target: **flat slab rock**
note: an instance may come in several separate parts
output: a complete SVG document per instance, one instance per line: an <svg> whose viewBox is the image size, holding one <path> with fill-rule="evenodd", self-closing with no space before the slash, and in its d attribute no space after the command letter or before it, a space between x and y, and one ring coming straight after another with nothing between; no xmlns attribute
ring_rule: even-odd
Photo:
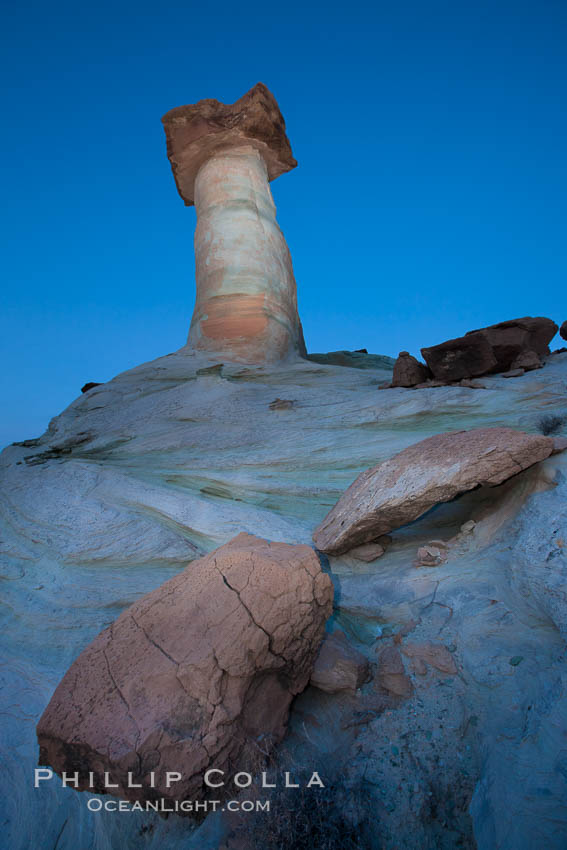
<svg viewBox="0 0 567 850"><path fill-rule="evenodd" d="M206 797L203 775L212 766L232 776L232 765L246 771L248 755L259 758L253 743L260 736L277 743L284 735L292 697L306 688L324 635L325 623L332 611L333 588L329 576L322 572L317 556L309 546L273 543L242 533L233 540L199 560L127 609L82 652L59 684L37 727L41 765L51 766L57 773L79 771L80 790L86 790L89 770L94 773L94 792L105 793L104 771L118 787L110 793L131 800L165 799L200 799ZM182 772L182 779L167 788L166 771ZM128 788L128 772L132 773L130 784L141 784L141 788Z"/></svg>
<svg viewBox="0 0 567 850"><path fill-rule="evenodd" d="M495 486L550 455L554 447L552 438L518 431L510 428L484 428L436 435L411 446L388 460L363 472L347 490L314 532L313 539L318 549L329 554L340 554L360 545L371 541L420 517L436 504L449 501L459 494L481 485Z"/></svg>
<svg viewBox="0 0 567 850"><path fill-rule="evenodd" d="M556 323L545 317L525 317L506 321L480 329L470 331L462 337L445 341L437 345L420 349L421 353L436 380L452 381L520 368L538 368L542 365L539 357L549 353L549 343L559 329Z"/></svg>

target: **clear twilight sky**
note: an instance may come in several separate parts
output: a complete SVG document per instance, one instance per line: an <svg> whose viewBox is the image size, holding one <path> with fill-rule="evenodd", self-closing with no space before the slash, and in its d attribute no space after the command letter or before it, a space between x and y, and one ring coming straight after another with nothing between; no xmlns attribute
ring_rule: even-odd
<svg viewBox="0 0 567 850"><path fill-rule="evenodd" d="M4 4L0 37L3 90L0 166L3 178L2 267L2 415L0 445L42 434L50 419L75 398L86 381L105 381L122 371L184 345L194 302L193 208L185 208L175 189L160 118L169 108L209 97L232 103L259 80L272 90L284 115L298 168L271 183L281 225L292 254L308 350L362 349L391 355L437 343L476 327L527 314L567 319L567 5L564 0L398 0L262 3L101 0L86 2L21 1Z"/></svg>

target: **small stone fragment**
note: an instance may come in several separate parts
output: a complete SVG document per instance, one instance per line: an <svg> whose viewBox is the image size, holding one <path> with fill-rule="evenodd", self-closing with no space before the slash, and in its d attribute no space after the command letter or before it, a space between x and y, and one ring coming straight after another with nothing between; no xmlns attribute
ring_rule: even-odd
<svg viewBox="0 0 567 850"><path fill-rule="evenodd" d="M419 659L441 672L448 674L454 674L458 672L455 662L451 654L443 644L430 641L422 643L414 642L405 643L401 649L402 653L408 657L414 659Z"/></svg>
<svg viewBox="0 0 567 850"><path fill-rule="evenodd" d="M370 666L366 657L351 645L342 631L336 630L332 633L325 636L311 674L310 684L327 693L335 693L346 690L355 691L370 679Z"/></svg>
<svg viewBox="0 0 567 850"><path fill-rule="evenodd" d="M292 409L295 404L295 400L283 399L277 398L269 404L269 410L283 410Z"/></svg>
<svg viewBox="0 0 567 850"><path fill-rule="evenodd" d="M101 382L86 382L81 389L81 393L85 393L89 391L89 390L93 388L101 385Z"/></svg>
<svg viewBox="0 0 567 850"><path fill-rule="evenodd" d="M464 378L457 384L461 386L474 389L485 389L487 388L485 384L479 381L474 379Z"/></svg>
<svg viewBox="0 0 567 850"><path fill-rule="evenodd" d="M401 351L395 363L393 371L392 387L412 387L425 381L432 376L427 366L420 362L406 351Z"/></svg>
<svg viewBox="0 0 567 850"><path fill-rule="evenodd" d="M517 655L519 656L514 656L510 659L509 664L512 666L517 666L524 660L523 656Z"/></svg>
<svg viewBox="0 0 567 850"><path fill-rule="evenodd" d="M504 378L512 378L519 377L525 374L525 370L523 368L519 369L515 369L505 372L503 372L501 376Z"/></svg>
<svg viewBox="0 0 567 850"><path fill-rule="evenodd" d="M511 366L511 370L517 370L522 369L525 371L529 371L542 368L543 364L538 354L532 350L527 350L518 355L512 363Z"/></svg>
<svg viewBox="0 0 567 850"><path fill-rule="evenodd" d="M428 542L427 546L433 547L444 550L443 549L447 550L449 548L449 544L447 541L434 539Z"/></svg>
<svg viewBox="0 0 567 850"><path fill-rule="evenodd" d="M445 381L434 379L432 379L418 384L413 387L414 389L431 388L442 387L447 385Z"/></svg>
<svg viewBox="0 0 567 850"><path fill-rule="evenodd" d="M410 679L406 674L402 658L398 649L394 646L389 646L382 650L378 658L378 682L380 686L389 692L397 696L408 698L414 690Z"/></svg>
<svg viewBox="0 0 567 850"><path fill-rule="evenodd" d="M417 566L437 566L443 563L445 551L442 552L440 548L428 545L420 547L417 552Z"/></svg>
<svg viewBox="0 0 567 850"><path fill-rule="evenodd" d="M366 562L371 562L381 557L385 552L384 547L378 543L369 543L354 548L348 552L348 555L358 560Z"/></svg>
<svg viewBox="0 0 567 850"><path fill-rule="evenodd" d="M567 449L567 437L559 436L557 437L553 437L553 446L552 455L559 454Z"/></svg>
<svg viewBox="0 0 567 850"><path fill-rule="evenodd" d="M416 675L423 676L427 675L427 666L424 660L421 657L417 656L410 659L410 665L412 670Z"/></svg>
<svg viewBox="0 0 567 850"><path fill-rule="evenodd" d="M473 532L476 526L476 522L473 520L469 520L462 524L460 528L460 532L464 534L468 534Z"/></svg>

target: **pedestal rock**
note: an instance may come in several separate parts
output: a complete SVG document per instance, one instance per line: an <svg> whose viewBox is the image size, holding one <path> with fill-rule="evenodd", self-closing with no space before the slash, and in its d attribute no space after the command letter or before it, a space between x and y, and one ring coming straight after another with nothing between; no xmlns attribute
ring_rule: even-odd
<svg viewBox="0 0 567 850"><path fill-rule="evenodd" d="M196 300L188 341L191 348L214 352L226 359L252 363L275 362L307 354L298 312L296 286L289 249L276 220L276 210L269 186L270 181L296 166L285 131L285 123L274 97L263 84L259 83L231 106L210 99L171 110L162 118L167 138L167 150L179 192L186 205L196 205L197 225L195 234Z"/></svg>

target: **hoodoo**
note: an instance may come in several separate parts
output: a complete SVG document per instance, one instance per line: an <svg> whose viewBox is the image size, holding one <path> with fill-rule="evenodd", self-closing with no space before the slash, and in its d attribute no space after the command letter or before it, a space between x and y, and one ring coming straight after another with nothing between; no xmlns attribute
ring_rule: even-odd
<svg viewBox="0 0 567 850"><path fill-rule="evenodd" d="M285 123L274 97L261 82L232 105L209 99L170 110L162 119L167 139L167 151L179 192L186 205L195 205L197 213L195 240L196 277L196 301L187 344L193 348L218 353L227 359L253 363L276 362L291 356L305 356L305 347L297 306L296 286L289 249L276 220L276 211L269 185L270 181L297 166L285 130Z"/></svg>

